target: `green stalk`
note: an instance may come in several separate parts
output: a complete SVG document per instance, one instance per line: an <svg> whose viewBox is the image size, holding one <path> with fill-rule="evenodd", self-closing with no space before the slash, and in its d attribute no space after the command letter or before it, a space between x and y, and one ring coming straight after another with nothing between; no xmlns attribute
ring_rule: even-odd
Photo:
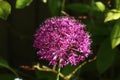
<svg viewBox="0 0 120 80"><path fill-rule="evenodd" d="M65 3L65 0L62 0L61 9L61 15L67 14L64 12Z"/></svg>
<svg viewBox="0 0 120 80"><path fill-rule="evenodd" d="M61 11L64 11L65 4L65 0L63 0L62 3Z"/></svg>
<svg viewBox="0 0 120 80"><path fill-rule="evenodd" d="M56 80L59 80L60 72L61 69L60 64L62 60L61 58L59 61L57 73L57 77Z"/></svg>

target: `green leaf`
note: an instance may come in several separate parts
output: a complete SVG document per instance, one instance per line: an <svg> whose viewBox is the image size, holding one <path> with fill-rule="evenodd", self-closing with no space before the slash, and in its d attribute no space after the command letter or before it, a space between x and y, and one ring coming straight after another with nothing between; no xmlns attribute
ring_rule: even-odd
<svg viewBox="0 0 120 80"><path fill-rule="evenodd" d="M17 9L21 9L25 7L30 5L31 4L33 0L17 0L16 3L16 7Z"/></svg>
<svg viewBox="0 0 120 80"><path fill-rule="evenodd" d="M102 12L105 10L105 5L101 2L99 1L95 3L99 10Z"/></svg>
<svg viewBox="0 0 120 80"><path fill-rule="evenodd" d="M72 3L68 5L66 5L66 7L67 9L78 12L85 13L89 12L91 9L91 7L90 6L86 4L76 3Z"/></svg>
<svg viewBox="0 0 120 80"><path fill-rule="evenodd" d="M112 10L108 12L104 21L105 22L106 22L119 19L120 17L120 10L114 9L112 9Z"/></svg>
<svg viewBox="0 0 120 80"><path fill-rule="evenodd" d="M115 7L118 9L120 9L120 0L115 0Z"/></svg>
<svg viewBox="0 0 120 80"><path fill-rule="evenodd" d="M0 18L4 20L6 20L8 16L11 12L11 5L6 1L4 1L0 0Z"/></svg>
<svg viewBox="0 0 120 80"><path fill-rule="evenodd" d="M113 64L115 56L115 50L113 50L110 44L110 40L108 39L106 39L101 45L97 55L97 68L100 74L103 73L108 69L109 69L112 64Z"/></svg>
<svg viewBox="0 0 120 80"><path fill-rule="evenodd" d="M60 7L61 3L60 0L48 0L48 6L53 17L54 16L61 14L60 13Z"/></svg>
<svg viewBox="0 0 120 80"><path fill-rule="evenodd" d="M117 78L114 80L120 80L120 73Z"/></svg>
<svg viewBox="0 0 120 80"><path fill-rule="evenodd" d="M5 68L9 70L18 77L18 74L8 65L7 61L1 58L0 59L0 67L1 67Z"/></svg>
<svg viewBox="0 0 120 80"><path fill-rule="evenodd" d="M62 71L61 72L65 75L67 75L73 71L77 66L72 66L69 64L63 68L62 67Z"/></svg>
<svg viewBox="0 0 120 80"><path fill-rule="evenodd" d="M36 71L35 74L36 72L36 77L40 80L55 80L56 78L56 74L52 72L39 71L37 69Z"/></svg>
<svg viewBox="0 0 120 80"><path fill-rule="evenodd" d="M14 78L17 77L11 74L0 74L0 80L14 80Z"/></svg>
<svg viewBox="0 0 120 80"><path fill-rule="evenodd" d="M81 68L79 72L82 74L86 73L87 72L96 71L96 61L94 61L89 63L88 63Z"/></svg>
<svg viewBox="0 0 120 80"><path fill-rule="evenodd" d="M47 0L42 0L43 3L47 3Z"/></svg>
<svg viewBox="0 0 120 80"><path fill-rule="evenodd" d="M111 34L111 38L112 48L114 48L120 44L120 19L118 20L117 20L112 30Z"/></svg>

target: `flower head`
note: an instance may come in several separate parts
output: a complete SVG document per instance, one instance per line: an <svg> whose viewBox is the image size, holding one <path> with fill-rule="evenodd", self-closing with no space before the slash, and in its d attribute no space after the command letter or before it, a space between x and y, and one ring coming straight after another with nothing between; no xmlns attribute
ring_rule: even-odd
<svg viewBox="0 0 120 80"><path fill-rule="evenodd" d="M53 65L57 65L60 59L62 59L62 60L60 64L62 66L68 65L66 64L70 63L71 65L75 65L81 61L83 61L90 53L91 55L90 44L91 46L91 41L89 33L85 31L85 25L81 23L73 18L68 17L65 16L61 17L56 17L48 19L41 25L40 24L40 28L39 28L34 36L35 36L34 44L34 47L38 48L40 50L37 53L40 59L44 59L49 61L49 64Z"/></svg>

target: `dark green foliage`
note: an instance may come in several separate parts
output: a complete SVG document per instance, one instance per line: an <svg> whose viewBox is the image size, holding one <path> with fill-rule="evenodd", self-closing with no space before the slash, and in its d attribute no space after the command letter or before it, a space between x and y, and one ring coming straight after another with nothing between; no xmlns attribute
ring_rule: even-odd
<svg viewBox="0 0 120 80"><path fill-rule="evenodd" d="M48 7L53 17L54 16L60 15L60 11L61 1L59 0L48 0Z"/></svg>
<svg viewBox="0 0 120 80"><path fill-rule="evenodd" d="M103 41L98 51L97 58L97 68L100 74L105 72L105 71L111 67L111 65L113 65L114 60L116 52L115 54L115 50L113 50L111 46L110 41L109 39L105 39L107 40Z"/></svg>
<svg viewBox="0 0 120 80"><path fill-rule="evenodd" d="M36 78L37 76L38 80L55 80L56 79L56 75L54 73L50 72L38 71L34 72L36 73Z"/></svg>
<svg viewBox="0 0 120 80"><path fill-rule="evenodd" d="M86 13L90 11L92 9L90 5L78 3L72 3L67 5L66 4L66 8L69 10L76 11L74 12Z"/></svg>
<svg viewBox="0 0 120 80"><path fill-rule="evenodd" d="M31 62L33 61L37 62L38 60L36 56L34 61L33 59L36 54L36 52L32 49L34 49L32 44L33 42L33 33L34 35L36 29L39 25L38 24L45 20L47 18L54 16L66 15L67 14L71 16L81 20L82 22L86 24L86 29L90 32L92 40L92 47L93 53L90 58L91 59L95 56L97 57L96 61L90 62L89 64L89 62L80 69L78 71L72 78L77 80L120 80L120 76L119 78L120 72L119 68L120 66L119 59L115 56L120 54L120 4L120 0L66 0L64 4L63 2L64 0L47 0L47 3L42 3L42 0L0 0L0 19L1 17L0 24L0 56L2 56L8 59L8 62L0 57L0 72L5 72L4 73L0 73L0 80L14 80L15 76L6 72L3 71L7 69L11 74L11 72L16 75L18 74L13 69L14 67L21 68L18 66L24 65L28 65L33 66L31 65L35 62ZM28 74L33 76L32 80L33 79L38 80L55 80L56 78L56 74L51 72L36 71L32 71L24 69L20 69L24 74L18 73L22 77L27 79L25 80L27 80L31 77L27 76L26 78L27 71L28 71ZM76 66L67 65L67 66L61 69L61 72L65 75L66 75L73 71L78 65ZM43 62L40 61L41 64L47 64L47 63L43 61ZM62 15L61 13L64 9L64 13ZM81 18L85 16L87 17L85 18ZM13 68L10 68L11 64ZM12 13L11 10L11 6L12 8ZM107 2L111 1L111 3ZM27 7L28 5L28 8L24 8ZM7 21L2 21L5 20Z"/></svg>
<svg viewBox="0 0 120 80"><path fill-rule="evenodd" d="M14 80L14 78L16 78L14 75L10 74L0 74L0 80Z"/></svg>
<svg viewBox="0 0 120 80"><path fill-rule="evenodd" d="M71 68L71 65L68 65L64 67L61 71L63 74L67 75L73 71L77 66L72 66ZM69 69L69 70L68 71L68 69Z"/></svg>
<svg viewBox="0 0 120 80"><path fill-rule="evenodd" d="M0 59L0 68L5 68L9 70L14 73L16 77L18 77L17 73L10 67L6 60L5 60L1 58Z"/></svg>

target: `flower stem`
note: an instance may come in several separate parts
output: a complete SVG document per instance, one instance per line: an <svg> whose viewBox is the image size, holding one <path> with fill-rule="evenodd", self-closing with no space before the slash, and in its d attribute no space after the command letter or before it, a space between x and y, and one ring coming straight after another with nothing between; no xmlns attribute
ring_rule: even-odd
<svg viewBox="0 0 120 80"><path fill-rule="evenodd" d="M61 9L61 16L64 12L65 14L64 10L65 4L65 0L62 0Z"/></svg>
<svg viewBox="0 0 120 80"><path fill-rule="evenodd" d="M59 61L57 73L57 77L56 80L59 80L60 72L61 69L60 64L62 60L61 58Z"/></svg>
<svg viewBox="0 0 120 80"><path fill-rule="evenodd" d="M64 11L65 4L65 0L62 0L62 4L61 11Z"/></svg>

